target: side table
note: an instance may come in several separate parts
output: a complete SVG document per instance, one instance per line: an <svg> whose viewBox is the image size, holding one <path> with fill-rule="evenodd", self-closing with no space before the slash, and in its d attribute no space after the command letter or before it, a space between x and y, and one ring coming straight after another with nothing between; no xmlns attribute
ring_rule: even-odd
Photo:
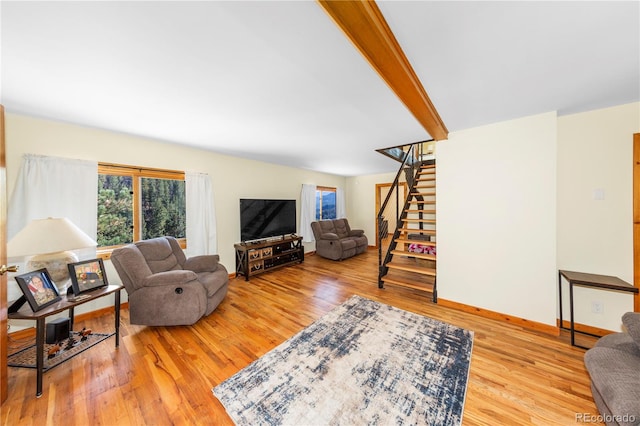
<svg viewBox="0 0 640 426"><path fill-rule="evenodd" d="M574 286L579 286L603 290L626 292L638 295L639 289L617 277L587 273L559 270L558 283L559 281L560 328L567 329L563 326L562 285L562 276L569 282L570 325L569 329L571 333L571 345L585 349L589 348L575 344L575 336L574 305L573 290ZM578 332L578 333L590 335L590 333Z"/></svg>
<svg viewBox="0 0 640 426"><path fill-rule="evenodd" d="M42 380L43 372L64 362L81 352L110 337L115 335L115 348L119 346L120 300L121 289L125 288L121 285L109 285L109 286L96 289L82 294L76 298L72 296L62 296L61 300L36 312L32 311L27 303L20 310L8 314L8 319L32 320L36 321L36 341L35 345L8 356L8 365L20 367L33 368L33 365L20 365L11 363L11 359L24 351L35 348L36 390L36 397L42 396ZM87 345L81 350L66 357L61 361L45 367L45 356L44 352L45 340L45 318L65 311L69 311L70 326L71 330L73 329L74 317L74 308L85 303L101 298L111 294L115 294L114 312L115 314L115 330L113 333L102 335L102 337Z"/></svg>

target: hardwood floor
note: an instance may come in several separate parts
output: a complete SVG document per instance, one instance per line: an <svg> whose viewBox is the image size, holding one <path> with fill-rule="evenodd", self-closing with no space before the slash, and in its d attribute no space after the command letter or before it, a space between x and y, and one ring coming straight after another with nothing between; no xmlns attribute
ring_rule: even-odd
<svg viewBox="0 0 640 426"><path fill-rule="evenodd" d="M377 252L371 251L339 263L310 255L304 263L255 276L248 283L242 278L231 280L229 294L218 309L210 316L189 327L146 327L129 325L127 309L122 311L121 346L115 349L111 338L44 374L43 396L35 399L35 371L9 367L9 397L2 407L2 423L6 425L161 425L232 425L224 409L212 393L211 389L354 294L356 294L475 331L473 352L463 421L464 425L530 424L555 425L576 424L576 413L598 414L591 396L588 376L583 363L584 350L571 347L566 335L555 337L529 331L516 326L432 304L429 295L389 285L384 289L377 288ZM113 329L113 314L75 324L77 329L85 325L97 331ZM9 340L9 353L13 352L21 342Z"/></svg>

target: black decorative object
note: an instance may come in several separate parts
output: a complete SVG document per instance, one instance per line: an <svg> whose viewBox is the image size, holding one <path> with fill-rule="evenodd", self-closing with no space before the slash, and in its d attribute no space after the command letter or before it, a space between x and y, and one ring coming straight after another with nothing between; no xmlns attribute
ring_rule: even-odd
<svg viewBox="0 0 640 426"><path fill-rule="evenodd" d="M60 318L49 322L46 326L46 343L53 344L69 338L71 330L70 329L70 318Z"/></svg>

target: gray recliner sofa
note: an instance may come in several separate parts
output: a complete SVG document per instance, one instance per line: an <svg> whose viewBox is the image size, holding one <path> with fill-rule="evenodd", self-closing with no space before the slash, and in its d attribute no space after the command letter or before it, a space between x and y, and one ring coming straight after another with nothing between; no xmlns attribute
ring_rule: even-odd
<svg viewBox="0 0 640 426"><path fill-rule="evenodd" d="M606 425L640 425L640 313L626 312L621 319L627 332L609 334L599 339L594 346L585 353L585 365L591 377L592 394L597 407Z"/></svg>
<svg viewBox="0 0 640 426"><path fill-rule="evenodd" d="M219 262L219 255L207 255L195 256L187 259L177 240L172 237L160 237L152 239L139 241L114 250L111 256L111 260L128 294L130 317L131 324L136 324L156 326L185 325L195 324L201 317L211 314L222 301L227 293L229 277L226 268Z"/></svg>
<svg viewBox="0 0 640 426"><path fill-rule="evenodd" d="M332 220L324 220L312 222L311 226L316 242L316 253L323 257L334 260L342 260L364 252L368 249L368 240L363 230L357 229L351 229L347 219L334 219Z"/></svg>

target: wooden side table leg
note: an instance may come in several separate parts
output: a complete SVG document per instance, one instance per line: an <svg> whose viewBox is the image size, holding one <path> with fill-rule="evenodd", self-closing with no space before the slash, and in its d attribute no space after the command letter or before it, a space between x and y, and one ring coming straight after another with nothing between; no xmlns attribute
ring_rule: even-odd
<svg viewBox="0 0 640 426"><path fill-rule="evenodd" d="M44 317L36 320L36 376L37 374L36 381L37 379L36 388L36 397L39 398L42 394L43 381L44 361L45 322Z"/></svg>
<svg viewBox="0 0 640 426"><path fill-rule="evenodd" d="M560 329L564 328L563 317L563 313L562 292L562 275L559 271L558 276L558 280L559 286L558 290L559 298L559 313L560 325Z"/></svg>
<svg viewBox="0 0 640 426"><path fill-rule="evenodd" d="M119 339L120 311L120 305L121 303L120 298L121 294L121 290L119 290L115 292L115 344L116 348L119 347Z"/></svg>
<svg viewBox="0 0 640 426"><path fill-rule="evenodd" d="M70 331L74 331L73 330L75 319L74 307L70 307L72 308L69 308L70 329Z"/></svg>
<svg viewBox="0 0 640 426"><path fill-rule="evenodd" d="M571 345L576 347L575 342L575 332L574 311L573 288L573 283L570 279L569 282L570 304L570 325Z"/></svg>

